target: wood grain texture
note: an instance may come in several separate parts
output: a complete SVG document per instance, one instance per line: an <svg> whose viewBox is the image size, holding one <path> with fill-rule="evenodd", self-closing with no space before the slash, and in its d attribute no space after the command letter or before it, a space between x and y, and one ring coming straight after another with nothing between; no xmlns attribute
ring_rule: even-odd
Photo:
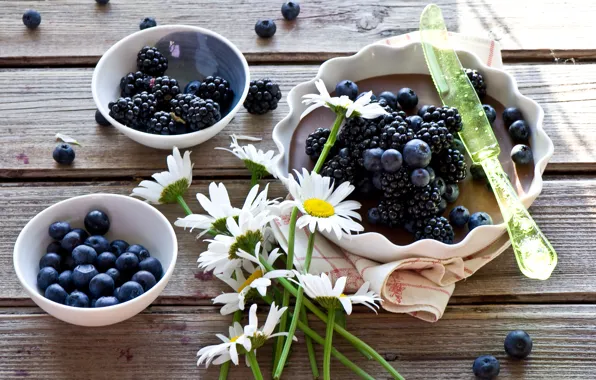
<svg viewBox="0 0 596 380"><path fill-rule="evenodd" d="M595 246L596 217L596 180L572 180L546 181L543 192L531 209L532 214L559 254L559 264L549 281L529 280L519 273L511 248L470 278L457 284L453 302L460 303L495 302L577 302L596 301L596 276L592 269L596 264L594 256L587 247ZM82 182L57 184L47 183L0 184L0 228L3 232L0 238L0 276L3 280L3 285L0 289L0 306L32 305L14 273L12 262L13 245L22 227L36 214L53 203L73 196L97 192L128 194L136 183L132 182L93 183ZM197 269L197 256L206 249L206 244L195 239L195 234L176 227L179 244L179 255L173 277L156 303L193 305L210 304L210 300L222 292L230 290L226 285L212 276ZM234 205L241 206L249 187L248 180L225 180L226 184ZM203 212L194 197L195 192L206 193L208 181L195 181L187 196L188 203L194 212ZM183 213L177 205L158 206L169 220L173 221ZM279 184L274 183L270 192L271 197L284 196L285 192Z"/></svg>
<svg viewBox="0 0 596 380"><path fill-rule="evenodd" d="M591 379L596 371L596 324L593 318L596 306L590 305L540 306L450 306L443 320L431 325L410 317L384 313L377 315L369 312L355 313L348 317L348 329L366 341L390 362L407 380L473 379L471 368L473 360L480 354L493 354L501 361L500 379L550 380L569 379ZM99 328L83 328L66 324L40 312L38 308L0 309L0 378L7 379L27 377L33 379L143 379L217 379L218 367L196 368L196 352L203 346L216 343L215 333L225 332L231 318L221 316L213 307L153 307L149 310L117 325ZM531 356L523 361L507 359L503 349L503 341L508 331L523 328L532 336L534 344ZM311 379L302 334L299 332L284 379ZM334 346L378 380L390 378L375 361L365 361L342 338L334 337ZM271 348L269 344L259 349L258 358L266 379L271 372ZM334 379L356 379L354 375L332 359L332 375ZM249 370L242 364L231 369L229 379L252 378ZM323 332L321 323L311 322L316 330ZM317 354L322 354L318 345Z"/></svg>
<svg viewBox="0 0 596 380"><path fill-rule="evenodd" d="M427 1L417 0L402 1L386 0L370 2L319 0L304 2L298 19L294 23L283 20L280 11L281 1L263 0L240 1L228 0L213 1L205 0L195 1L181 0L169 1L167 5L157 0L144 1L142 7L134 1L112 1L104 8L93 3L74 0L32 1L1 0L0 26L3 32L0 38L3 48L0 53L0 66L93 64L113 44L124 37L137 31L140 20L149 15L156 16L159 25L184 24L200 26L213 30L229 38L252 61L317 61L340 55L352 54L364 46L381 39L417 30L419 17ZM449 30L495 39L502 44L505 57L516 59L596 58L596 45L592 38L592 21L596 16L596 10L591 0L575 0L572 6L556 0L537 1L495 0L439 0ZM254 24L260 18L273 18L277 24L277 33L271 40L259 39L254 32ZM42 13L42 24L36 31L29 31L22 24L21 17L25 8L35 8ZM238 16L230 23L230 11Z"/></svg>
<svg viewBox="0 0 596 380"><path fill-rule="evenodd" d="M0 94L0 171L0 177L10 178L31 177L82 177L86 178L147 176L164 168L166 151L159 151L136 144L113 128L97 126L94 119L95 108L90 89L92 69L23 69L17 70L0 70L0 86L4 89ZM554 141L555 153L547 170L561 172L589 171L596 169L596 127L593 121L596 117L596 64L576 65L562 64L558 65L510 65L505 68L517 78L521 92L539 102L545 110L544 128ZM271 138L272 128L289 112L285 97L292 87L315 76L318 67L310 65L266 66L251 66L252 77L268 76L280 82L284 96L277 111L261 116L250 115L243 108L223 132L205 143L192 149L196 175L205 176L247 175L240 161L227 152L214 153L213 148L229 145L229 134L235 133L261 137L265 140L258 146L267 149L276 149ZM54 137L57 131L78 139L85 146L76 148L77 158L71 167L62 167L56 164L50 156L56 143Z"/></svg>

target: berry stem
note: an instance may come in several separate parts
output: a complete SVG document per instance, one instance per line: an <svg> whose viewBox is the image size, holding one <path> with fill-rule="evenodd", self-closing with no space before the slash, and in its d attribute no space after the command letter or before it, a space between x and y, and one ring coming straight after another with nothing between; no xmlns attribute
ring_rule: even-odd
<svg viewBox="0 0 596 380"><path fill-rule="evenodd" d="M255 380L263 380L263 378L258 362L256 358L255 352L256 351L252 350L246 353L249 360L250 366Z"/></svg>
<svg viewBox="0 0 596 380"><path fill-rule="evenodd" d="M324 164L329 152L332 148L335 143L339 130L345 118L345 113L341 112L337 114L328 139L327 140L314 168L312 172L318 173L321 169Z"/></svg>
<svg viewBox="0 0 596 380"><path fill-rule="evenodd" d="M183 209L185 211L186 215L190 215L193 214L192 212L185 201L181 195L177 195L176 199L178 203Z"/></svg>
<svg viewBox="0 0 596 380"><path fill-rule="evenodd" d="M335 323L335 308L331 307L328 311L327 320L326 333L324 349L323 362L323 372L324 380L330 380L330 369L331 351L332 345L333 331Z"/></svg>

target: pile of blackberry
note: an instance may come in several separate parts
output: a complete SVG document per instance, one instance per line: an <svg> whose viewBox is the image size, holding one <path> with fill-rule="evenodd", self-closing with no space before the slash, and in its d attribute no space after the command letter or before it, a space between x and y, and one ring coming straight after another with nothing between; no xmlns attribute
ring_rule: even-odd
<svg viewBox="0 0 596 380"><path fill-rule="evenodd" d="M224 116L234 97L234 93L228 81L218 76L209 76L200 81L192 81L185 87L176 79L165 75L168 65L168 59L155 47L145 46L137 53L137 71L126 74L120 81L120 98L109 103L110 116L119 122L131 128L147 133L163 135L175 135L193 132L205 129L215 124Z"/></svg>

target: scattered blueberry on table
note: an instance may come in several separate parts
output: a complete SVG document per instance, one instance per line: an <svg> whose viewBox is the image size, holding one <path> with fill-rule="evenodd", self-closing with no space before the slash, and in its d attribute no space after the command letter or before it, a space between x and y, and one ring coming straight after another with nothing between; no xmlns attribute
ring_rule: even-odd
<svg viewBox="0 0 596 380"><path fill-rule="evenodd" d="M288 1L283 4L281 8L281 12L284 18L287 20L291 21L296 19L300 12L300 4L296 1Z"/></svg>
<svg viewBox="0 0 596 380"><path fill-rule="evenodd" d="M105 5L109 3L110 0L96 0L97 3L101 5Z"/></svg>
<svg viewBox="0 0 596 380"><path fill-rule="evenodd" d="M99 110L96 110L95 115L95 119L96 123L102 126L108 126L112 125L110 123L103 115Z"/></svg>
<svg viewBox="0 0 596 380"><path fill-rule="evenodd" d="M146 17L140 22L139 26L140 30L144 30L145 29L157 26L157 22L156 22L155 18L151 17Z"/></svg>
<svg viewBox="0 0 596 380"><path fill-rule="evenodd" d="M28 28L31 29L35 29L40 25L41 21L41 16L39 12L35 10L30 9L25 11L22 17L23 24Z"/></svg>
<svg viewBox="0 0 596 380"><path fill-rule="evenodd" d="M475 376L480 379L485 380L490 380L495 379L498 375L500 371L500 364L498 360L494 356L490 355L482 355L475 359L473 366L473 371Z"/></svg>
<svg viewBox="0 0 596 380"><path fill-rule="evenodd" d="M261 38L269 38L273 37L276 32L276 26L275 22L271 19L266 19L262 20L258 20L255 25L255 31L257 35Z"/></svg>
<svg viewBox="0 0 596 380"><path fill-rule="evenodd" d="M59 143L55 148L52 155L55 161L60 164L65 165L71 165L75 158L75 152L73 148L69 144L65 143Z"/></svg>
<svg viewBox="0 0 596 380"><path fill-rule="evenodd" d="M48 226L48 235L54 240L48 246L44 255L40 258L37 279L37 286L49 300L74 307L105 307L128 301L141 295L156 285L163 275L163 268L159 260L152 256L147 248L139 244L129 245L125 240L108 240L103 236L110 230L110 221L108 216L103 210L91 210L84 218L85 229L75 228L68 221L57 221Z"/></svg>

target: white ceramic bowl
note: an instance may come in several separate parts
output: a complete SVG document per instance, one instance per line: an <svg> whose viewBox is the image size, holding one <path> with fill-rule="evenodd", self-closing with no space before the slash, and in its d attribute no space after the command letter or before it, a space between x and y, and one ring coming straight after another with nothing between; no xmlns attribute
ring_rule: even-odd
<svg viewBox="0 0 596 380"><path fill-rule="evenodd" d="M15 244L13 258L16 274L26 291L35 303L49 314L68 323L84 326L102 326L117 323L136 315L150 305L164 289L173 272L177 257L178 247L175 233L169 221L155 208L139 200L126 196L110 194L91 194L68 199L55 204L42 211L29 221L19 235ZM37 286L37 274L39 270L39 260L45 254L47 245L52 241L48 234L49 225L56 221L67 221L75 228L84 228L83 220L86 214L93 209L104 210L110 218L111 226L105 237L109 240L122 239L132 244L141 244L149 250L150 254L161 262L164 272L163 276L154 287L135 299L121 304L102 308L77 308L60 304L45 298Z"/></svg>
<svg viewBox="0 0 596 380"><path fill-rule="evenodd" d="M274 127L273 138L281 154L277 164L278 171L283 174L288 173L289 160L288 151L293 134L306 107L301 101L303 95L317 92L314 83L316 79L322 79L328 89L332 91L340 80L348 78L354 81L394 74L429 74L420 43L411 43L402 47L391 46L376 44L367 46L353 56L330 59L322 64L315 78L298 85L291 90L287 98L290 109L289 114ZM482 226L473 230L461 242L451 245L428 239L401 246L394 244L382 234L369 232L351 236L345 236L339 240L332 234L325 234L326 237L348 251L381 262L389 262L411 257L430 257L440 259L455 257L464 257L475 253L487 247L506 232L505 224L489 226ZM521 110L531 128L530 144L533 151L535 165L534 178L528 190L520 196L524 206L529 207L542 190L542 174L554 150L552 142L542 128L544 112L538 104L520 93L514 78L503 70L488 67L473 54L466 51L457 51L463 66L479 69L487 82L488 94L505 106L516 106Z"/></svg>
<svg viewBox="0 0 596 380"><path fill-rule="evenodd" d="M100 59L94 71L92 81L92 94L97 107L102 114L114 127L133 140L141 144L158 149L186 148L200 144L214 136L227 126L244 102L248 91L250 79L249 67L245 58L238 48L228 40L217 33L199 27L182 25L166 25L146 29L127 36L112 46ZM165 75L178 79L182 89L191 80L200 80L210 75L219 75L227 79L234 91L234 98L227 114L218 122L212 126L203 130L181 135L162 136L138 131L119 123L109 115L108 104L120 97L120 79L128 73L137 71L136 64L137 53L145 45L156 46L168 59L168 68Z"/></svg>

